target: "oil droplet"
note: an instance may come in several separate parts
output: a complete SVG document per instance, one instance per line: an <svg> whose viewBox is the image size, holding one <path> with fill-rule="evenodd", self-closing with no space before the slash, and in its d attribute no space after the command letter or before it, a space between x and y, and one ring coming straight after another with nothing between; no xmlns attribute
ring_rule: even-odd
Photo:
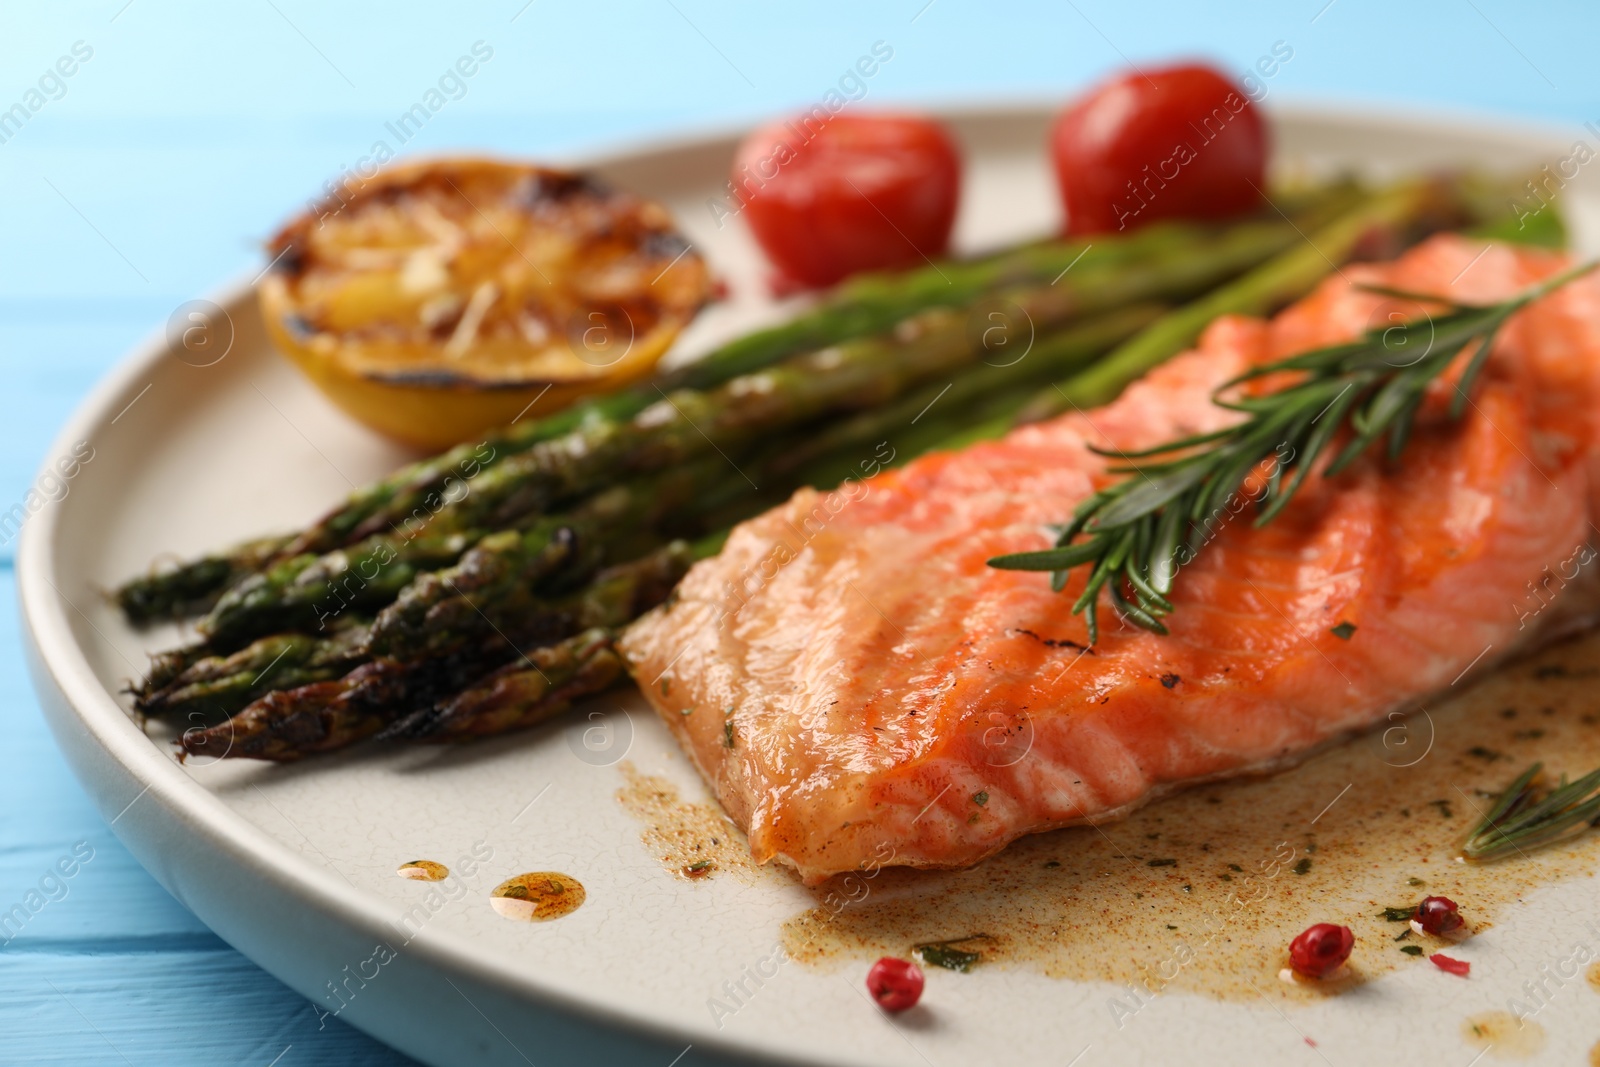
<svg viewBox="0 0 1600 1067"><path fill-rule="evenodd" d="M552 920L567 915L583 904L586 898L585 888L575 879L559 872L531 872L514 876L498 885L491 893L491 905L502 916L520 921L537 922Z"/></svg>
<svg viewBox="0 0 1600 1067"><path fill-rule="evenodd" d="M1462 1027L1463 1035L1468 1044L1476 1048L1488 1050L1498 1058L1526 1059L1536 1054L1543 1048L1545 1037L1544 1029L1531 1019L1520 1020L1514 1015L1505 1011L1490 1011L1467 1018Z"/></svg>
<svg viewBox="0 0 1600 1067"><path fill-rule="evenodd" d="M431 860L413 860L399 866L396 873L404 879L433 882L441 881L449 876L449 870L445 865Z"/></svg>

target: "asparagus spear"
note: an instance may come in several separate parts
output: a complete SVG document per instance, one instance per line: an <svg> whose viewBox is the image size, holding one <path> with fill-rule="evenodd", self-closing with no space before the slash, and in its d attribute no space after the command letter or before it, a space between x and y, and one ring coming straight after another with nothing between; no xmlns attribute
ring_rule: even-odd
<svg viewBox="0 0 1600 1067"><path fill-rule="evenodd" d="M638 543L705 492L734 476L723 457L712 455L601 493L579 511L563 518L540 520L524 531L509 530L484 538L455 565L415 581L376 618L369 646L373 654L405 658L435 655L493 632L513 632L524 624L530 603L538 601L540 582L558 568L568 586L588 577L596 566L615 560L617 543Z"/></svg>
<svg viewBox="0 0 1600 1067"><path fill-rule="evenodd" d="M928 308L966 306L986 294L1054 279L1070 268L1090 271L1158 256L1179 255L1214 238L1218 226L1168 220L1126 234L1098 236L1091 241L1077 239L1036 242L1009 249L987 257L965 261L949 261L903 272L863 274L843 282L812 309L778 326L756 332L722 346L717 355L746 374L787 356L890 329L899 321ZM691 374L699 364L691 364L683 370L679 387L704 388L719 381L696 382ZM1313 202L1339 194L1339 186L1320 192Z"/></svg>
<svg viewBox="0 0 1600 1067"><path fill-rule="evenodd" d="M942 443L953 431L946 419L929 416L953 411L963 423L980 415L989 397L1012 394L1018 387L1036 384L1080 367L1155 321L1164 310L1160 304L1142 303L1102 314L1037 339L1026 353L996 364L986 361L961 371L946 383L937 379L888 404L821 427L797 441L781 441L752 463L769 477L826 489L861 473L860 464L866 450L882 440L890 443L901 462Z"/></svg>
<svg viewBox="0 0 1600 1067"><path fill-rule="evenodd" d="M320 556L308 553L279 560L229 588L196 627L214 651L235 648L245 641L281 630L321 631L346 611L382 607L420 574L452 563L480 537L476 530L450 534L410 536L403 533L375 535L346 550L337 550Z"/></svg>
<svg viewBox="0 0 1600 1067"><path fill-rule="evenodd" d="M256 641L232 655L206 657L197 661L165 686L135 700L137 710L149 715L177 720L226 718L266 693L340 677L359 662L367 636L366 626L352 616L343 627L324 639L296 633L273 635Z"/></svg>
<svg viewBox="0 0 1600 1067"><path fill-rule="evenodd" d="M577 698L606 690L624 676L624 666L612 647L614 636L610 630L595 627L556 644L527 653L529 663L514 663L501 668L436 706L415 712L384 730L379 739L443 742L459 741L526 728L565 712Z"/></svg>
<svg viewBox="0 0 1600 1067"><path fill-rule="evenodd" d="M160 620L206 611L223 590L264 564L282 550L289 541L289 537L269 537L250 541L216 555L208 555L167 570L158 571L126 583L115 592L114 598L130 623L144 625Z"/></svg>
<svg viewBox="0 0 1600 1067"><path fill-rule="evenodd" d="M191 756L287 761L340 747L374 733L390 721L393 702L403 697L407 678L415 675L415 669L391 660L378 660L360 665L342 678L269 693L222 723L205 729L186 731L180 739L179 760Z"/></svg>
<svg viewBox="0 0 1600 1067"><path fill-rule="evenodd" d="M150 666L141 682L130 684L125 691L134 696L136 709L140 703L171 683L193 664L210 655L212 651L202 642L184 645L150 654Z"/></svg>
<svg viewBox="0 0 1600 1067"><path fill-rule="evenodd" d="M372 735L402 716L430 706L519 655L523 646L542 647L585 629L621 626L665 598L692 562L692 548L678 540L639 560L603 570L591 586L562 600L529 603L519 631L456 647L448 655L409 661L380 656L362 664L339 679L268 693L221 724L185 733L178 744L186 755L287 761L343 747Z"/></svg>
<svg viewBox="0 0 1600 1067"><path fill-rule="evenodd" d="M526 653L527 660L510 663L476 682L453 697L414 712L387 728L380 737L387 739L450 742L483 737L535 725L567 710L576 699L606 690L625 676L625 668L614 650L615 629L625 621L626 608L611 616L619 621L594 626L549 647ZM686 570L689 561L708 558L720 552L730 530L723 528L694 542L678 560Z"/></svg>
<svg viewBox="0 0 1600 1067"><path fill-rule="evenodd" d="M1111 401L1127 384L1194 343L1206 326L1220 316L1229 313L1263 315L1308 292L1322 279L1363 250L1379 243L1392 247L1411 243L1417 236L1461 221L1462 206L1455 185L1438 179L1400 182L1378 193L1272 259L1159 320L1092 367L1044 392L1019 415L1019 421L1036 421L1075 407L1085 409Z"/></svg>

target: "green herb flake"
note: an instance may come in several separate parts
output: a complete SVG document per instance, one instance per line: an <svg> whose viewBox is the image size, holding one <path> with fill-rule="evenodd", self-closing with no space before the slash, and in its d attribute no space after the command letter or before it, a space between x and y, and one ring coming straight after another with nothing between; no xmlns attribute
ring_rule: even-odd
<svg viewBox="0 0 1600 1067"><path fill-rule="evenodd" d="M966 974L983 959L981 952L961 947L976 942L993 940L988 934L977 934L948 941L923 943L912 946L912 954L922 964L955 971Z"/></svg>
<svg viewBox="0 0 1600 1067"><path fill-rule="evenodd" d="M985 791L981 791L972 795L972 800L981 807L987 804L990 795Z"/></svg>
<svg viewBox="0 0 1600 1067"><path fill-rule="evenodd" d="M671 683L671 678L662 678L659 689L662 696L665 697L670 695Z"/></svg>
<svg viewBox="0 0 1600 1067"><path fill-rule="evenodd" d="M1243 873L1243 868L1237 864L1229 863L1228 866L1229 870L1238 873Z"/></svg>
<svg viewBox="0 0 1600 1067"><path fill-rule="evenodd" d="M1385 907L1381 914L1385 921L1392 922L1407 922L1417 913L1415 904L1402 907Z"/></svg>
<svg viewBox="0 0 1600 1067"><path fill-rule="evenodd" d="M1407 879L1407 884L1414 887L1425 886L1427 882L1414 876Z"/></svg>
<svg viewBox="0 0 1600 1067"><path fill-rule="evenodd" d="M1309 872L1312 866L1312 859L1308 856L1302 858L1291 870L1297 875L1304 875Z"/></svg>
<svg viewBox="0 0 1600 1067"><path fill-rule="evenodd" d="M1059 868L1061 865L1059 861L1055 860L1051 860L1046 862L1043 866L1048 869L1052 869Z"/></svg>
<svg viewBox="0 0 1600 1067"><path fill-rule="evenodd" d="M735 743L735 729L734 724L730 719L724 723L724 739L725 747L732 749Z"/></svg>
<svg viewBox="0 0 1600 1067"><path fill-rule="evenodd" d="M1348 641L1356 631L1357 626L1347 621L1343 621L1329 630L1334 636L1342 640Z"/></svg>
<svg viewBox="0 0 1600 1067"><path fill-rule="evenodd" d="M1176 866L1178 862L1176 858L1160 858L1147 861L1147 866L1154 868L1159 867Z"/></svg>
<svg viewBox="0 0 1600 1067"><path fill-rule="evenodd" d="M1421 946L1415 945L1405 945L1400 948L1400 952L1413 956L1423 956L1424 950Z"/></svg>

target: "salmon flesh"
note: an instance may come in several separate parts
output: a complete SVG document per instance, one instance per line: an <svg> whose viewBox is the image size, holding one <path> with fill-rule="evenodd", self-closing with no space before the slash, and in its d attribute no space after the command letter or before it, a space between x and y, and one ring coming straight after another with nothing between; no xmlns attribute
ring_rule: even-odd
<svg viewBox="0 0 1600 1067"><path fill-rule="evenodd" d="M1132 451L1225 426L1240 416L1213 403L1214 390L1248 367L1357 336L1426 309L1357 288L1367 282L1479 304L1503 300L1569 265L1565 256L1445 235L1391 263L1348 268L1271 321L1228 316L1212 324L1197 347L1156 369L1107 406L1016 430L1001 440L928 456L824 494L809 490L735 529L721 554L694 566L671 601L635 622L622 644L634 678L748 838L755 859L789 864L808 882L875 866L951 867L972 864L1023 834L1112 819L1186 784L1282 769L1338 738L1383 724L1553 631L1586 624L1598 606L1591 542L1600 487L1600 282L1590 275L1522 311L1508 323L1461 419L1447 417L1450 382L1435 382L1399 464L1371 455L1333 479L1314 475L1275 522L1252 525L1251 484L1212 519L1207 545L1177 574L1167 637L1122 624L1106 605L1096 647L1070 608L1087 575L1075 571L1064 593L1051 592L1048 574L992 569L990 557L1051 546L1054 524L1115 477L1092 447Z"/></svg>

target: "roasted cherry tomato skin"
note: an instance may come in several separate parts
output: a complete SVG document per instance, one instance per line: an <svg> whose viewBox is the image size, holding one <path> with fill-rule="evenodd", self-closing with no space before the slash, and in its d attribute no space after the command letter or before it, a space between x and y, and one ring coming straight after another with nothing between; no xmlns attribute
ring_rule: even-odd
<svg viewBox="0 0 1600 1067"><path fill-rule="evenodd" d="M732 172L735 197L757 241L786 282L807 288L830 285L858 271L906 268L946 252L960 195L961 161L957 146L943 126L927 118L902 114L838 114L824 121L803 117L762 127L743 142Z"/></svg>
<svg viewBox="0 0 1600 1067"><path fill-rule="evenodd" d="M1059 116L1052 133L1052 152L1069 233L1082 234L1123 230L1164 218L1220 218L1242 213L1260 205L1270 141L1262 117L1243 89L1212 68L1197 64L1129 73L1102 84L1075 101Z"/></svg>

